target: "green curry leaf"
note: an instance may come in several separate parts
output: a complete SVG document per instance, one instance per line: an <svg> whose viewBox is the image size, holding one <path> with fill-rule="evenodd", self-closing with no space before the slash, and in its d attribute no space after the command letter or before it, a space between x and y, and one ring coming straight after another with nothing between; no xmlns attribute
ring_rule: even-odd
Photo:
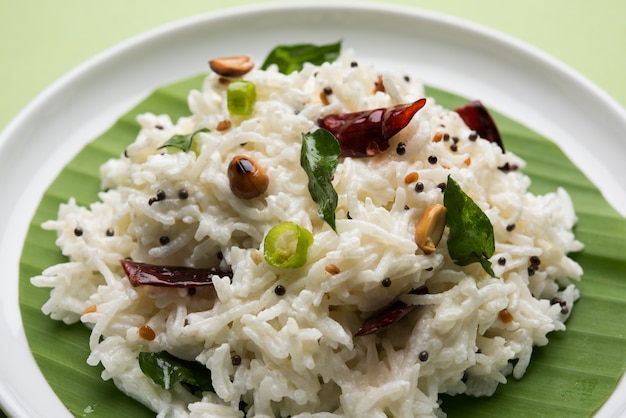
<svg viewBox="0 0 626 418"><path fill-rule="evenodd" d="M295 71L300 71L303 67L304 63L308 62L316 65L320 65L325 62L332 62L336 60L340 53L341 49L341 41L325 45L304 44L284 45L280 45L274 48L267 57L262 65L261 69L265 70L273 64L277 64L280 73L289 74Z"/></svg>
<svg viewBox="0 0 626 418"><path fill-rule="evenodd" d="M336 232L335 213L338 201L338 196L332 184L332 179L338 164L338 158L341 152L340 146L334 135L325 129L319 129L311 133L302 134L301 165L307 174L308 178L308 188L311 196L318 206L318 212L320 216Z"/></svg>
<svg viewBox="0 0 626 418"><path fill-rule="evenodd" d="M196 145L193 140L196 134L203 132L210 132L210 129L204 128L187 135L174 135L157 149L170 148L178 149L184 152L192 151L198 155L199 153L199 149Z"/></svg>
<svg viewBox="0 0 626 418"><path fill-rule="evenodd" d="M184 360L176 357L165 351L159 352L140 352L138 357L140 368L145 375L149 377L157 384L166 390L170 389L179 383L192 391L196 390L207 391L213 391L211 376L211 372L200 363L195 361Z"/></svg>
<svg viewBox="0 0 626 418"><path fill-rule="evenodd" d="M474 263L479 262L487 273L495 277L489 258L494 254L495 246L493 227L487 216L467 194L461 190L460 185L449 175L444 195L444 205L447 210L447 224L449 228L448 247L449 254L457 265L464 266Z"/></svg>

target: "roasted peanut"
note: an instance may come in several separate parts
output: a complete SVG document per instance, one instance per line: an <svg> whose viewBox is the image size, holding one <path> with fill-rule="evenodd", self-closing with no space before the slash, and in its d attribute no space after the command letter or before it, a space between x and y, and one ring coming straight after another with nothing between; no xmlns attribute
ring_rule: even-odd
<svg viewBox="0 0 626 418"><path fill-rule="evenodd" d="M415 232L415 241L419 248L426 254L430 254L434 252L440 241L445 228L447 217L447 209L442 204L435 204L426 208L418 221Z"/></svg>
<svg viewBox="0 0 626 418"><path fill-rule="evenodd" d="M212 70L219 75L225 77L240 77L252 70L254 66L254 64L248 56L229 56L215 59L209 61L209 65Z"/></svg>
<svg viewBox="0 0 626 418"><path fill-rule="evenodd" d="M243 155L239 155L232 158L228 168L228 177L231 190L235 196L247 200L256 198L262 195L267 189L269 185L269 178L262 167L251 157Z"/></svg>

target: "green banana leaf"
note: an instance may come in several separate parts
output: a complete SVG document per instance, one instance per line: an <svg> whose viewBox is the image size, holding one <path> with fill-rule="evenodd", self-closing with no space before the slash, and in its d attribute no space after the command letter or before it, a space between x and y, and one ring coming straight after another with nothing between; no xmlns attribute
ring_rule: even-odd
<svg viewBox="0 0 626 418"><path fill-rule="evenodd" d="M524 158L529 163L525 171L533 180L532 191L541 194L552 191L561 186L567 189L573 199L579 219L575 234L586 246L584 251L573 256L586 270L579 288L582 294L567 324L567 331L550 334L549 346L535 349L530 366L521 381L510 378L506 385L500 385L494 397L478 399L464 396L443 396L443 409L452 417L591 417L612 393L626 365L626 220L607 203L601 194L553 143L513 121L492 112L507 148ZM188 90L201 87L203 75L195 77L157 90L125 115L101 136L90 143L65 167L44 195L28 230L20 264L19 295L24 327L33 354L42 372L57 395L75 416L104 417L149 417L155 415L141 404L119 392L111 381L105 382L100 379L101 367L87 366L89 330L80 324L70 326L52 320L41 313L40 308L47 299L49 290L37 288L30 284L30 277L40 274L42 269L65 260L54 243L56 233L42 230L40 226L43 221L56 218L58 205L73 196L81 206L97 200L99 185L98 167L109 158L117 158L135 137L139 128L134 118L141 112L166 113L174 120L189 113L186 102ZM453 108L466 103L466 99L430 87L427 94L446 107Z"/></svg>

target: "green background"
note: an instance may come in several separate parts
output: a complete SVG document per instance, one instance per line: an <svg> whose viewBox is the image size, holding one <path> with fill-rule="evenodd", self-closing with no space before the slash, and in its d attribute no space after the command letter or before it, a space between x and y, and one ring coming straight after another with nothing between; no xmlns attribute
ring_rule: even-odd
<svg viewBox="0 0 626 418"><path fill-rule="evenodd" d="M0 92L0 129L4 128L17 113L42 90L71 69L102 51L128 38L166 23L197 14L237 6L266 3L266 0L123 0L97 1L93 0L0 0L0 78L2 85ZM565 63L587 77L621 104L626 107L626 48L626 0L425 0L386 0L387 3L414 7L440 12L472 21L508 34L544 51Z"/></svg>

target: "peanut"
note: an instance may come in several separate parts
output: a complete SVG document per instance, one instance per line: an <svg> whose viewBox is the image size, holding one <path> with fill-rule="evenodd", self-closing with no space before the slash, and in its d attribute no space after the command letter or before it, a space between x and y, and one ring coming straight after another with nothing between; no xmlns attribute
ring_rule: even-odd
<svg viewBox="0 0 626 418"><path fill-rule="evenodd" d="M422 214L417 224L415 232L415 241L419 248L426 254L430 254L435 252L443 234L445 228L447 217L447 209L442 204L435 204L426 208Z"/></svg>
<svg viewBox="0 0 626 418"><path fill-rule="evenodd" d="M230 56L226 57L223 57L210 60L209 65L212 70L219 75L225 77L240 77L252 70L254 66L254 64L248 56Z"/></svg>

